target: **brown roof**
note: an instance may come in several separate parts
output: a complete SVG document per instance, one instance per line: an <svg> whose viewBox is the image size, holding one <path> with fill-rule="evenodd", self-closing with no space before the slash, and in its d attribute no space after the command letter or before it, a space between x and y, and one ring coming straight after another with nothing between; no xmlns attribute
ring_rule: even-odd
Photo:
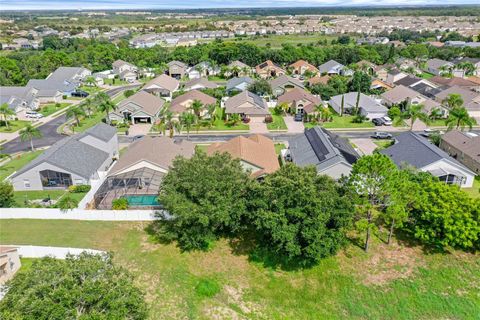
<svg viewBox="0 0 480 320"><path fill-rule="evenodd" d="M275 69L279 71L284 72L284 71L281 67L274 63L270 60L268 60L260 64L255 67L257 73L261 73L264 69Z"/></svg>
<svg viewBox="0 0 480 320"><path fill-rule="evenodd" d="M265 100L259 96L246 90L234 96L229 98L225 103L225 113L229 114L233 113L249 115L266 115L270 114L268 110L268 106ZM250 107L241 106L247 103Z"/></svg>
<svg viewBox="0 0 480 320"><path fill-rule="evenodd" d="M195 85L200 85L204 87L204 88L208 88L213 89L218 87L218 85L214 82L208 80L208 79L201 77L203 78L200 78L194 79L186 83L185 83L184 87L188 89Z"/></svg>
<svg viewBox="0 0 480 320"><path fill-rule="evenodd" d="M326 75L322 76L316 76L309 79L308 82L310 86L314 85L319 83L322 84L326 85L330 79L331 78L329 75Z"/></svg>
<svg viewBox="0 0 480 320"><path fill-rule="evenodd" d="M458 86L454 86L442 91L435 95L437 100L442 101L446 98L451 94L458 94L462 97L465 107L470 110L474 110L479 109L480 105L477 101L479 100L480 94Z"/></svg>
<svg viewBox="0 0 480 320"><path fill-rule="evenodd" d="M409 88L402 85L399 85L390 90L383 93L381 95L382 98L393 104L402 102L408 99L411 99L420 96L420 94L412 89Z"/></svg>
<svg viewBox="0 0 480 320"><path fill-rule="evenodd" d="M174 78L164 74L161 75L149 81L145 86L145 88L147 88L153 85L155 85L168 90L169 91L173 91L177 89L179 85L179 81Z"/></svg>
<svg viewBox="0 0 480 320"><path fill-rule="evenodd" d="M185 140L177 140L162 136L152 137L154 136L146 136L130 145L127 150L120 158L110 171L109 175L115 175L125 170L142 161L146 161L152 164L168 170L176 156L182 156L189 159L194 153L195 146L192 142Z"/></svg>
<svg viewBox="0 0 480 320"><path fill-rule="evenodd" d="M309 70L313 72L318 72L318 69L313 65L304 60L299 60L294 63L292 63L289 67L297 69L302 67L306 67Z"/></svg>
<svg viewBox="0 0 480 320"><path fill-rule="evenodd" d="M390 85L379 79L374 79L371 84L371 87L379 86L384 88L386 89L390 89L394 88Z"/></svg>
<svg viewBox="0 0 480 320"><path fill-rule="evenodd" d="M199 100L205 108L208 105L214 105L218 101L214 98L204 93L197 90L191 90L184 94L179 96L172 100L170 110L175 113L181 113L185 111L192 104L194 100Z"/></svg>
<svg viewBox="0 0 480 320"><path fill-rule="evenodd" d="M476 76L469 76L471 77L466 78L470 81L478 85L480 85L480 77Z"/></svg>
<svg viewBox="0 0 480 320"><path fill-rule="evenodd" d="M0 254L4 254L4 253L16 251L19 248L12 246L0 246Z"/></svg>
<svg viewBox="0 0 480 320"><path fill-rule="evenodd" d="M464 153L468 155L480 163L480 136L473 137L466 134L457 130L453 130L446 133L442 136L442 140Z"/></svg>
<svg viewBox="0 0 480 320"><path fill-rule="evenodd" d="M274 144L272 140L264 136L256 134L249 137L239 136L223 143L214 143L207 148L207 154L211 155L215 153L221 153L228 152L233 158L238 158L257 167L262 168L252 173L252 177L258 177L264 174L272 173L279 169L279 165L278 158L275 152Z"/></svg>
<svg viewBox="0 0 480 320"><path fill-rule="evenodd" d="M160 111L164 104L164 100L154 95L144 91L139 91L130 97L120 102L118 106L119 109L125 105L130 104L128 103L133 103L141 107L144 111L153 116L157 114Z"/></svg>
<svg viewBox="0 0 480 320"><path fill-rule="evenodd" d="M435 76L427 80L429 80L434 83L442 85L455 86L467 87L476 86L477 84L471 81L459 77L447 78L440 76Z"/></svg>
<svg viewBox="0 0 480 320"><path fill-rule="evenodd" d="M320 104L321 103L321 99L302 89L298 88L295 88L291 90L278 97L278 103L293 103L297 102L301 100L306 100L310 102L308 105L312 104L314 106L313 107ZM312 112L312 110L305 110L306 105L305 107L304 105L304 110L308 112Z"/></svg>

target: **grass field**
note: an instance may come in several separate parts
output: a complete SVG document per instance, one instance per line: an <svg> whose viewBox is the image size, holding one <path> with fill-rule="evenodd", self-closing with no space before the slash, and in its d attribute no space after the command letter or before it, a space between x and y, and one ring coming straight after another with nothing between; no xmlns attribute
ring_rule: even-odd
<svg viewBox="0 0 480 320"><path fill-rule="evenodd" d="M125 97L124 92L122 92L120 93L113 98L112 101L115 104L117 104L127 98Z"/></svg>
<svg viewBox="0 0 480 320"><path fill-rule="evenodd" d="M33 151L35 152L30 152L24 153L20 155L12 157L12 159L0 167L0 181L3 180L9 176L9 175L18 170L34 159L42 153L44 151Z"/></svg>
<svg viewBox="0 0 480 320"><path fill-rule="evenodd" d="M219 241L210 252L181 253L174 245L164 245L153 243L143 230L148 223L132 222L120 222L13 220L0 220L0 243L13 244L83 247L112 251L116 262L128 268L136 277L136 284L146 292L146 298L150 306L150 319L476 319L480 311L480 297L477 292L480 282L480 259L474 255L458 252L449 254L425 253L417 246L385 245L375 238L370 252L366 254L353 243L335 257L325 259L317 266L310 269L288 271L271 267L252 259L242 252L242 246L231 246L225 241Z"/></svg>
<svg viewBox="0 0 480 320"><path fill-rule="evenodd" d="M246 131L250 130L248 125L241 122L240 122L233 126L228 124L223 120L224 114L224 109L218 107L216 111L217 117L217 118L214 123L214 124L211 128L207 127L200 127L199 130L200 131L210 130L215 131L220 131L241 130ZM195 133L197 128L193 127L192 128L191 132Z"/></svg>
<svg viewBox="0 0 480 320"><path fill-rule="evenodd" d="M117 86L124 85L128 84L128 82L123 80L117 79L104 79L104 84L109 85Z"/></svg>
<svg viewBox="0 0 480 320"><path fill-rule="evenodd" d="M292 45L303 44L318 43L316 42L326 40L330 41L337 38L333 36L329 36L318 34L296 34L294 35L272 35L258 36L243 38L235 38L234 42L243 42L247 43L254 44L261 47L267 46L268 43L273 48L281 48L282 44L287 43Z"/></svg>
<svg viewBox="0 0 480 320"><path fill-rule="evenodd" d="M275 147L275 151L277 155L280 155L281 150L286 148L285 144L281 143L277 143L273 146Z"/></svg>
<svg viewBox="0 0 480 320"><path fill-rule="evenodd" d="M480 198L480 176L476 176L475 181L474 179L473 187L471 188L464 188L462 189L473 197L476 198Z"/></svg>
<svg viewBox="0 0 480 320"><path fill-rule="evenodd" d="M49 197L53 200L58 200L67 194L72 198L78 201L82 200L87 193L70 193L66 190L41 190L39 191L14 191L14 200L16 204L15 208L16 207L30 207L30 205L26 204L26 200L28 201L41 200L45 199Z"/></svg>
<svg viewBox="0 0 480 320"><path fill-rule="evenodd" d="M268 130L286 130L288 129L285 123L284 119L282 115L275 115L272 108L271 110L270 108L270 112L272 116L273 120L273 122L269 123L267 123L267 126Z"/></svg>
<svg viewBox="0 0 480 320"><path fill-rule="evenodd" d="M370 121L365 121L361 123L356 123L352 122L354 116L344 115L341 117L337 115L333 115L333 120L329 122L319 123L305 123L305 128L310 128L319 125L325 128L373 128L374 124Z"/></svg>
<svg viewBox="0 0 480 320"><path fill-rule="evenodd" d="M56 104L49 104L42 106L41 110L40 111L41 114L46 117L60 110L64 109L70 105L69 103L60 103L58 106L58 108Z"/></svg>
<svg viewBox="0 0 480 320"><path fill-rule="evenodd" d="M106 116L104 112L98 112L94 114L89 118L88 117L84 118L80 121L80 127L74 126L75 133L83 132L101 122L104 117Z"/></svg>
<svg viewBox="0 0 480 320"><path fill-rule="evenodd" d="M195 147L195 151L197 152L201 151L206 152L207 149L210 144L196 144Z"/></svg>
<svg viewBox="0 0 480 320"><path fill-rule="evenodd" d="M5 121L1 121L0 130L0 132L8 133L11 132L15 132L23 128L32 122L28 121L22 120L9 120L8 123L9 127L7 130L7 127L4 122Z"/></svg>

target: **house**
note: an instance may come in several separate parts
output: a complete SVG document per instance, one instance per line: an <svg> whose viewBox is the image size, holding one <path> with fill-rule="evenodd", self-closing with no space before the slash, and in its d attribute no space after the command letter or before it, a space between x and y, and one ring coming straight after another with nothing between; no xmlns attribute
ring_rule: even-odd
<svg viewBox="0 0 480 320"><path fill-rule="evenodd" d="M165 102L164 100L145 91L140 91L119 103L116 110L109 113L110 120L119 121L127 121L133 123L154 123L159 116Z"/></svg>
<svg viewBox="0 0 480 320"><path fill-rule="evenodd" d="M113 161L118 155L118 142L116 128L105 124L101 123L81 133L64 138L57 142L32 161L16 172L10 178L15 191L43 190L52 190L65 189L72 185L85 185L90 184L94 180L98 180L109 168Z"/></svg>
<svg viewBox="0 0 480 320"><path fill-rule="evenodd" d="M179 96L172 100L169 110L173 112L175 115L179 115L185 111L189 111L194 101L198 101L202 103L203 106L201 110L199 115L202 117L206 116L208 111L208 106L212 105L216 105L217 101L215 98L208 95L197 90L191 90L186 93Z"/></svg>
<svg viewBox="0 0 480 320"><path fill-rule="evenodd" d="M315 108L322 103L322 100L303 89L299 88L295 88L291 90L278 97L277 105L286 103L291 111L292 112L303 114L310 114L315 112Z"/></svg>
<svg viewBox="0 0 480 320"><path fill-rule="evenodd" d="M406 76L399 79L395 81L393 81L393 84L397 86L402 85L406 87L410 87L415 85L423 80L423 79L420 78L412 75L406 75Z"/></svg>
<svg viewBox="0 0 480 320"><path fill-rule="evenodd" d="M446 98L451 94L459 94L463 101L463 105L468 111L471 116L480 119L480 94L464 88L458 86L454 86L446 89L436 94L435 98L438 103L443 103Z"/></svg>
<svg viewBox="0 0 480 320"><path fill-rule="evenodd" d="M317 75L307 80L308 86L311 87L317 84L320 84L327 85L329 80L331 79L331 76L327 75L321 76Z"/></svg>
<svg viewBox="0 0 480 320"><path fill-rule="evenodd" d="M303 89L305 88L303 82L299 80L289 76L285 75L280 75L280 76L276 78L269 81L269 83L272 89L272 94L276 97L285 93L295 88Z"/></svg>
<svg viewBox="0 0 480 320"><path fill-rule="evenodd" d="M362 93L361 92L358 101L358 108L359 112L370 120L375 118L379 118L387 115L388 109L384 106L378 101L373 98ZM351 113L357 106L358 92L351 92L341 95L333 96L329 101L329 105L339 114L341 114L342 106L342 95L343 97L343 109L344 113Z"/></svg>
<svg viewBox="0 0 480 320"><path fill-rule="evenodd" d="M276 154L274 144L272 140L264 136L257 134L248 137L238 136L226 142L211 144L207 149L207 154L212 155L216 153L229 153L233 158L240 159L241 165L245 170L250 172L252 177L257 178L263 177L276 171L280 168L278 158Z"/></svg>
<svg viewBox="0 0 480 320"><path fill-rule="evenodd" d="M266 61L256 66L255 69L256 72L259 77L264 79L277 77L281 75L285 75L286 71L281 68L281 67L269 60Z"/></svg>
<svg viewBox="0 0 480 320"><path fill-rule="evenodd" d="M162 74L146 83L142 90L146 91L153 94L163 97L168 101L171 100L173 92L179 89L180 82L176 79L167 75Z"/></svg>
<svg viewBox="0 0 480 320"><path fill-rule="evenodd" d="M421 171L430 173L446 183L459 185L461 187L471 187L473 184L475 173L450 156L445 152L431 143L426 139L413 132L404 132L396 136L394 145L380 151L380 153L389 156L398 167L411 166Z"/></svg>
<svg viewBox="0 0 480 320"><path fill-rule="evenodd" d="M387 74L386 81L387 83L392 85L399 81L400 80L408 76L409 75L397 69L391 69Z"/></svg>
<svg viewBox="0 0 480 320"><path fill-rule="evenodd" d="M308 71L312 74L316 74L320 71L313 65L304 60L299 60L294 63L290 65L289 64L289 69L291 69L293 74L300 75L304 75L306 71Z"/></svg>
<svg viewBox="0 0 480 320"><path fill-rule="evenodd" d="M145 136L131 144L126 151L115 164L110 171L106 179L95 194L94 199L95 208L100 209L111 209L113 200L121 198L126 198L130 208L143 209L155 208L159 206L157 199L161 184L164 177L169 171L174 159L178 156L189 158L194 154L195 147L193 143L187 140L173 139L163 136Z"/></svg>
<svg viewBox="0 0 480 320"><path fill-rule="evenodd" d="M318 67L319 73L322 75L326 74L329 75L338 75L349 76L353 75L353 71L347 68L342 64L334 60L329 60Z"/></svg>
<svg viewBox="0 0 480 320"><path fill-rule="evenodd" d="M396 105L406 101L409 104L420 104L426 99L420 94L414 90L403 85L398 85L392 89L381 94L382 101L385 105L390 106Z"/></svg>
<svg viewBox="0 0 480 320"><path fill-rule="evenodd" d="M318 174L324 174L336 179L349 175L353 164L360 157L348 141L328 131L317 126L306 130L305 132L294 137L289 140L289 145L287 153L287 159L299 166L303 167L312 165L316 167Z"/></svg>
<svg viewBox="0 0 480 320"><path fill-rule="evenodd" d="M263 118L268 115L270 115L266 101L262 98L255 94L246 90L234 96L227 99L225 103L225 112L227 116L231 114L239 114L243 118Z"/></svg>
<svg viewBox="0 0 480 320"><path fill-rule="evenodd" d="M210 62L206 61L202 62L201 62L194 66L188 69L187 72L189 79L197 79L203 77L214 76L220 73L220 68L217 66L212 65Z"/></svg>
<svg viewBox="0 0 480 320"><path fill-rule="evenodd" d="M36 97L38 90L34 88L24 87L18 87L2 86L0 89L0 105L7 104L10 109L17 113L24 110L38 110L40 105L40 100Z"/></svg>
<svg viewBox="0 0 480 320"><path fill-rule="evenodd" d="M471 170L477 175L480 175L480 136L476 134L469 132L466 133L458 130L453 130L447 132L441 136L440 148L451 156Z"/></svg>
<svg viewBox="0 0 480 320"><path fill-rule="evenodd" d="M388 64L386 65L381 65L374 68L374 73L377 77L379 79L382 81L387 82L387 79L389 71L390 70L395 66Z"/></svg>
<svg viewBox="0 0 480 320"><path fill-rule="evenodd" d="M249 77L236 77L227 81L226 90L226 94L230 94L247 90L248 86L254 83L253 79Z"/></svg>
<svg viewBox="0 0 480 320"><path fill-rule="evenodd" d="M183 78L187 71L188 66L184 63L179 61L172 61L167 64L168 68L168 75L178 80L182 78Z"/></svg>
<svg viewBox="0 0 480 320"><path fill-rule="evenodd" d="M12 246L8 246L0 245L0 286L5 284L8 280L12 279L16 272L20 269L21 265L20 256L19 258L18 248Z"/></svg>
<svg viewBox="0 0 480 320"><path fill-rule="evenodd" d="M479 88L480 86L480 85L470 80L458 77L447 78L440 76L435 76L429 79L429 81L439 86L446 86L450 87L455 86L461 87L467 89L472 89Z"/></svg>
<svg viewBox="0 0 480 320"><path fill-rule="evenodd" d="M33 79L29 80L26 86L29 88L34 88L38 90L36 96L40 101L40 103L49 102L59 102L64 95L69 96L80 86L87 77L91 75L91 71L85 68L79 67L59 67L45 79Z"/></svg>
<svg viewBox="0 0 480 320"><path fill-rule="evenodd" d="M219 88L218 87L218 85L214 82L210 81L207 79L202 77L202 78L193 79L184 84L183 89L183 90L187 91L192 90L213 89Z"/></svg>
<svg viewBox="0 0 480 320"><path fill-rule="evenodd" d="M367 60L362 60L356 63L356 64L360 70L361 70L372 76L375 74L375 70L377 67L376 65L371 62Z"/></svg>
<svg viewBox="0 0 480 320"><path fill-rule="evenodd" d="M388 90L387 91L393 88L394 87L390 85L383 81L379 79L373 79L371 83L370 89L384 90Z"/></svg>
<svg viewBox="0 0 480 320"><path fill-rule="evenodd" d="M459 76L463 76L463 77L467 75L465 70L462 68L461 64L470 63L473 65L473 71L471 75L476 76L480 76L480 60L479 58L475 58L461 57L463 58L458 58L453 60L452 63L456 64L455 65L455 71L460 72Z"/></svg>
<svg viewBox="0 0 480 320"><path fill-rule="evenodd" d="M224 76L227 77L243 77L247 76L252 72L252 68L246 64L240 61L236 60L228 64L226 72L224 72Z"/></svg>
<svg viewBox="0 0 480 320"><path fill-rule="evenodd" d="M454 66L454 64L445 60L434 58L435 59L430 59L426 61L426 66L427 72L438 76L439 75L444 75L449 73L452 69Z"/></svg>
<svg viewBox="0 0 480 320"><path fill-rule="evenodd" d="M136 80L138 76L138 68L132 64L129 63L122 60L116 60L112 65L113 73L117 75L121 81L122 80L129 82L132 82Z"/></svg>

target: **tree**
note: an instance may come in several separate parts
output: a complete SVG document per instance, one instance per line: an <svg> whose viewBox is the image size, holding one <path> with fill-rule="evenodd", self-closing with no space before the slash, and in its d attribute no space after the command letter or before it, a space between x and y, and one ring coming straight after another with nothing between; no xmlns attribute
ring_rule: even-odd
<svg viewBox="0 0 480 320"><path fill-rule="evenodd" d="M359 115L360 106L359 103L360 105L361 92L359 91L358 90L357 94L355 107L353 113L355 116L358 115Z"/></svg>
<svg viewBox="0 0 480 320"><path fill-rule="evenodd" d="M14 190L12 184L7 181L0 181L0 208L6 208L10 207L15 204L14 197Z"/></svg>
<svg viewBox="0 0 480 320"><path fill-rule="evenodd" d="M388 201L390 200L389 196L394 188L394 181L391 177L398 169L388 156L380 154L374 154L369 156L365 156L361 158L353 165L351 174L348 180L348 185L358 197L355 199L356 203L358 216L357 221L357 226L361 231L366 230L365 251L368 251L371 232L375 225L375 221L379 214L379 211L387 207Z"/></svg>
<svg viewBox="0 0 480 320"><path fill-rule="evenodd" d="M187 141L189 138L189 134L192 127L196 120L196 116L193 114L189 112L183 112L180 116L180 122L185 128L187 132Z"/></svg>
<svg viewBox="0 0 480 320"><path fill-rule="evenodd" d="M345 109L344 108L344 95L342 95L340 110L340 116L342 117L344 113Z"/></svg>
<svg viewBox="0 0 480 320"><path fill-rule="evenodd" d="M79 106L85 113L86 116L90 118L92 114L95 109L94 102L92 98L88 97L82 101Z"/></svg>
<svg viewBox="0 0 480 320"><path fill-rule="evenodd" d="M434 121L438 119L442 118L443 114L442 110L440 108L436 107L431 110L429 115L428 116L430 120Z"/></svg>
<svg viewBox="0 0 480 320"><path fill-rule="evenodd" d="M249 207L247 211L252 224L257 233L259 247L263 247L288 261L306 265L318 262L321 258L333 255L346 243L346 232L351 223L353 208L350 201L339 193L339 188L334 180L324 175L318 175L314 167L301 168L289 163L276 172L267 176L263 182L253 184L249 192Z"/></svg>
<svg viewBox="0 0 480 320"><path fill-rule="evenodd" d="M80 125L80 117L84 116L86 115L84 110L80 107L82 106L76 106L78 107L73 107L68 109L65 115L67 119L75 119L76 126L79 127Z"/></svg>
<svg viewBox="0 0 480 320"><path fill-rule="evenodd" d="M107 99L102 101L98 106L98 110L101 112L105 112L107 121L108 124L112 123L111 122L109 115L109 112L117 109L117 107L109 98Z"/></svg>
<svg viewBox="0 0 480 320"><path fill-rule="evenodd" d="M447 108L452 109L459 107L462 107L464 102L462 96L459 94L449 94L442 102Z"/></svg>
<svg viewBox="0 0 480 320"><path fill-rule="evenodd" d="M414 123L418 120L420 120L428 124L430 120L428 116L423 110L424 106L421 104L416 104L414 105L408 105L408 106L404 112L403 112L401 117L404 119L409 119L410 121L410 131L414 130L413 129Z"/></svg>
<svg viewBox="0 0 480 320"><path fill-rule="evenodd" d="M92 76L90 76L85 79L85 84L88 86L95 86L95 87L97 86L97 82L96 82L94 77Z"/></svg>
<svg viewBox="0 0 480 320"><path fill-rule="evenodd" d="M243 225L241 221L246 209L245 193L250 180L248 175L244 170L238 159L233 159L226 153L208 156L204 153L196 153L190 160L178 156L173 162L173 166L164 178L160 192L159 200L171 217L153 225L158 237L163 240L176 240L183 250L199 249L203 250L208 249L211 243L220 236L237 232Z"/></svg>
<svg viewBox="0 0 480 320"><path fill-rule="evenodd" d="M78 207L78 201L74 198L72 197L68 194L67 194L61 198L56 204L59 209L64 212L74 209Z"/></svg>
<svg viewBox="0 0 480 320"><path fill-rule="evenodd" d="M32 124L28 124L25 128L20 131L19 134L21 141L25 141L30 140L31 151L34 151L33 140L33 139L42 137L41 131L37 128L30 125Z"/></svg>
<svg viewBox="0 0 480 320"><path fill-rule="evenodd" d="M128 98L135 94L135 91L131 89L127 90L125 90L123 94L126 98Z"/></svg>
<svg viewBox="0 0 480 320"><path fill-rule="evenodd" d="M268 81L263 79L260 79L253 82L253 83L248 86L247 90L261 96L265 95L269 95L272 94L272 89Z"/></svg>
<svg viewBox="0 0 480 320"><path fill-rule="evenodd" d="M125 198L117 198L119 199L114 199L112 202L112 209L115 210L127 210L129 206L128 200Z"/></svg>
<svg viewBox="0 0 480 320"><path fill-rule="evenodd" d="M452 130L454 128L458 130L460 127L462 131L468 126L470 130L476 123L476 122L475 118L471 117L466 108L464 107L455 107L449 111L449 113L448 117L445 122L447 126L448 130Z"/></svg>
<svg viewBox="0 0 480 320"><path fill-rule="evenodd" d="M235 113L228 115L228 120L231 126L235 126L239 121L240 123L241 118L239 114Z"/></svg>
<svg viewBox="0 0 480 320"><path fill-rule="evenodd" d="M8 118L13 115L15 115L15 112L11 109L9 107L7 103L2 103L4 104L0 105L0 113L2 116L4 120L5 124L7 130L10 130L9 126L9 122Z"/></svg>
<svg viewBox="0 0 480 320"><path fill-rule="evenodd" d="M370 90L371 83L371 79L369 75L364 72L360 71L355 71L351 81L350 84L350 91L356 91L364 93L368 93Z"/></svg>
<svg viewBox="0 0 480 320"><path fill-rule="evenodd" d="M191 106L191 110L193 111L196 116L196 117L199 121L201 117L201 111L203 107L203 103L199 100L195 99L192 104Z"/></svg>
<svg viewBox="0 0 480 320"><path fill-rule="evenodd" d="M5 319L126 319L138 320L147 318L147 306L144 300L143 293L134 285L133 276L125 269L114 264L112 258L109 254L96 255L83 252L78 256L68 255L65 260L48 257L35 260L31 267L20 272L5 286L8 292L0 305L0 318Z"/></svg>

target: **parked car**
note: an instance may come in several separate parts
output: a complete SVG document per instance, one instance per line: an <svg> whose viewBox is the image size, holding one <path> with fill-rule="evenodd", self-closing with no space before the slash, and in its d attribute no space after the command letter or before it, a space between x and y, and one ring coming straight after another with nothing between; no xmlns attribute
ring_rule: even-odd
<svg viewBox="0 0 480 320"><path fill-rule="evenodd" d="M43 117L43 115L37 112L33 111L27 111L26 113L26 117L28 118L35 119L39 119Z"/></svg>
<svg viewBox="0 0 480 320"><path fill-rule="evenodd" d="M376 118L372 119L373 124L376 126L381 126L385 124L385 121L381 118Z"/></svg>
<svg viewBox="0 0 480 320"><path fill-rule="evenodd" d="M390 133L384 132L375 132L371 137L371 138L378 139L392 139L392 135Z"/></svg>
<svg viewBox="0 0 480 320"><path fill-rule="evenodd" d="M303 121L303 114L299 113L297 113L296 115L295 113L294 120L295 121L299 121L297 122Z"/></svg>
<svg viewBox="0 0 480 320"><path fill-rule="evenodd" d="M81 90L78 90L76 91L71 94L73 98L74 97L80 97L85 98L83 97L88 97L89 93Z"/></svg>
<svg viewBox="0 0 480 320"><path fill-rule="evenodd" d="M444 134L444 132L436 129L424 129L424 131L420 134L425 137L429 137L433 134L440 134L440 135Z"/></svg>
<svg viewBox="0 0 480 320"><path fill-rule="evenodd" d="M137 135L133 137L133 142L141 139L146 135Z"/></svg>
<svg viewBox="0 0 480 320"><path fill-rule="evenodd" d="M385 116L381 118L384 122L383 124L387 126L391 126L392 124L392 119L389 117L387 116Z"/></svg>

